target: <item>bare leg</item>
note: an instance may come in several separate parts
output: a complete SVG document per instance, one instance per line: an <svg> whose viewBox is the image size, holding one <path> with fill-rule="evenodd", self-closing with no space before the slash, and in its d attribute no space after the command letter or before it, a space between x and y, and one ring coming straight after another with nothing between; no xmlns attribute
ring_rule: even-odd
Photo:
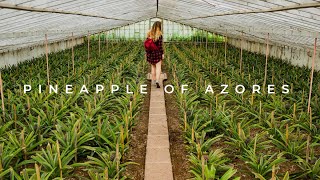
<svg viewBox="0 0 320 180"><path fill-rule="evenodd" d="M160 81L161 69L162 60L160 61L156 64L156 81L159 82Z"/></svg>
<svg viewBox="0 0 320 180"><path fill-rule="evenodd" d="M151 64L151 69L152 81L155 81L156 79L156 65Z"/></svg>

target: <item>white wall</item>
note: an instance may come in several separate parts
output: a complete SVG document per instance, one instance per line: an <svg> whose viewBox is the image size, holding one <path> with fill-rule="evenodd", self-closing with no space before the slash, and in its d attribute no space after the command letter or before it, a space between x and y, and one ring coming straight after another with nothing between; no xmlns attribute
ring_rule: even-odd
<svg viewBox="0 0 320 180"><path fill-rule="evenodd" d="M0 68L7 66L15 65L22 62L26 60L30 60L30 59L39 57L45 54L46 50L44 45L42 44L43 45L32 46L34 47L23 48L18 50L0 53ZM52 52L56 52L64 50L72 47L71 41L63 40L65 41L56 42L48 44L48 49L49 53ZM78 39L74 39L74 45L76 45L84 43L84 38L76 38Z"/></svg>
<svg viewBox="0 0 320 180"><path fill-rule="evenodd" d="M301 49L287 46L269 45L269 56L270 56L282 59L286 61L288 61L292 64L296 66L301 66L299 67L306 66L310 68L311 68L312 64L312 61L313 49L310 49L310 53L309 53L311 57L308 56L308 53L306 49ZM244 50L247 50L253 52L257 52L265 55L266 48L266 44L264 43L255 42L251 41L243 40L242 42L242 46ZM235 46L236 47L240 48L241 46L241 40L239 39L232 38L228 37L228 43ZM320 53L318 50L317 52L315 62L315 70L320 71Z"/></svg>

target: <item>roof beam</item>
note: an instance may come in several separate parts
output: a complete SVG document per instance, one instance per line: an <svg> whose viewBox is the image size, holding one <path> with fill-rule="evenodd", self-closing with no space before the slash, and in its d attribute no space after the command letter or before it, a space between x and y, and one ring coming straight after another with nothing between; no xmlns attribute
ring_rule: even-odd
<svg viewBox="0 0 320 180"><path fill-rule="evenodd" d="M158 15L159 4L159 0L155 1L157 2L156 7L157 7L156 12L156 18Z"/></svg>
<svg viewBox="0 0 320 180"><path fill-rule="evenodd" d="M261 9L249 11L240 11L236 12L220 13L206 16L202 16L190 18L180 19L178 21L182 20L186 20L199 19L212 17L221 16L235 15L242 14L262 13L274 12L283 11L298 9L307 8L313 8L320 7L320 3L318 2L316 3L309 3L297 5L287 6L283 7L279 7L267 9Z"/></svg>
<svg viewBox="0 0 320 180"><path fill-rule="evenodd" d="M51 9L42 8L38 8L25 6L18 6L6 3L0 3L0 8L9 9L18 10L34 12L38 12L53 13L59 14L76 15L90 17L106 19L116 20L121 21L134 21L132 20L122 19L109 17L97 15L89 14L78 12L67 11Z"/></svg>

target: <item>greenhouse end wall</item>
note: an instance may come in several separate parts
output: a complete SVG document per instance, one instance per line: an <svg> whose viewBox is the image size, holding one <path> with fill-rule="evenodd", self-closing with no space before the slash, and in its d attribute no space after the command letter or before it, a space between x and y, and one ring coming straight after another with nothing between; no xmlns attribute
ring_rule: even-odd
<svg viewBox="0 0 320 180"><path fill-rule="evenodd" d="M289 62L293 65L300 66L300 67L305 66L311 68L312 64L312 58L313 52L312 48L308 54L307 49L297 48L287 46L269 45L269 55L273 57L281 59ZM39 57L45 54L45 45L37 45L12 51L4 52L0 54L0 68L7 66L15 65L26 60ZM243 40L242 45L243 49L248 51L260 53L265 55L266 49L266 44L258 42ZM70 41L65 39L64 41L56 42L48 44L48 53L55 52L71 48ZM241 48L241 39L234 38L228 37L228 43L238 48ZM320 71L320 53L317 51L315 62L315 70ZM75 39L74 46L84 43L84 37Z"/></svg>
<svg viewBox="0 0 320 180"><path fill-rule="evenodd" d="M11 51L0 53L0 68L2 68L8 66L17 65L17 64L30 59L39 57L45 54L46 53L46 49L44 44L40 44L42 45L31 46L33 47L28 47L12 51ZM69 40L65 40L63 41L55 42L48 44L48 53L61 51L72 47L71 41ZM82 37L74 39L74 46L84 43L84 38Z"/></svg>
<svg viewBox="0 0 320 180"><path fill-rule="evenodd" d="M301 67L306 66L310 68L312 67L312 61L313 49L310 49L310 53L305 49L296 48L287 46L269 45L269 56L281 59L289 62L293 65ZM266 44L264 43L257 42L245 40L243 40L242 43L242 47L243 49L248 51L255 52L265 55L266 53ZM228 38L228 43L238 48L241 48L241 39L233 38ZM320 71L320 54L318 50L316 54L315 65L315 70Z"/></svg>

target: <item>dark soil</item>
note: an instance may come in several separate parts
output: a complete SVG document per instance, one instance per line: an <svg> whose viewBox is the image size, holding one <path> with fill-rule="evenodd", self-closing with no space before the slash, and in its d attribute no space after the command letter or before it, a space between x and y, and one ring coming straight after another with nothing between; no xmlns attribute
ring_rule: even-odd
<svg viewBox="0 0 320 180"><path fill-rule="evenodd" d="M145 163L146 151L147 140L148 128L149 113L150 95L150 83L149 81L145 84L147 84L147 88L148 92L144 99L140 113L137 119L136 124L132 130L131 135L130 146L127 154L125 155L124 160L125 162L130 161L139 164L131 164L127 166L124 175L131 179L138 180L143 180L144 178Z"/></svg>
<svg viewBox="0 0 320 180"><path fill-rule="evenodd" d="M184 142L184 133L181 127L181 125L178 106L176 104L177 99L176 101L174 94L171 94L165 93L165 101L167 118L169 131L170 150L171 160L172 162L174 179L177 180L183 180L188 179L192 177L190 173L188 172L190 169L190 165L187 157L187 153L186 146ZM164 85L169 84L170 84L170 79L171 77L165 69L163 69L163 72L167 72L168 80L164 82Z"/></svg>
<svg viewBox="0 0 320 180"><path fill-rule="evenodd" d="M88 173L85 169L85 167L77 167L77 169L76 167L72 173L72 176L71 177L63 178L66 180L85 180L90 179L90 177Z"/></svg>

